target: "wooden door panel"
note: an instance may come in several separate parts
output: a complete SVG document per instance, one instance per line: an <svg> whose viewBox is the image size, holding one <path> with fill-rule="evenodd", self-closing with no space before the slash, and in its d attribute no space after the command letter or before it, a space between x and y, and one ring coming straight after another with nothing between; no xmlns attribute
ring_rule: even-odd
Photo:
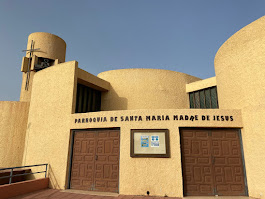
<svg viewBox="0 0 265 199"><path fill-rule="evenodd" d="M183 170L184 195L191 195L195 196L204 195L225 195L229 196L238 195L246 195L244 179L244 173L240 142L238 130L228 129L217 129L219 130L211 129L207 130L197 129L186 129L181 131L182 166Z"/></svg>
<svg viewBox="0 0 265 199"><path fill-rule="evenodd" d="M104 130L102 131L83 131L75 132L73 148L72 166L71 175L71 188L75 189L114 192L118 192L119 166L119 130Z"/></svg>
<svg viewBox="0 0 265 199"><path fill-rule="evenodd" d="M245 190L244 177L243 166L240 141L239 135L237 130L229 129L231 130L212 130L212 141L213 145L212 145L214 161L213 168L214 166L215 175L216 195L245 195Z"/></svg>
<svg viewBox="0 0 265 199"><path fill-rule="evenodd" d="M97 169L96 170L96 175L95 179L96 183L95 186L95 190L99 191L118 192L118 181L119 177L118 173L119 169L119 131L99 131L98 133L97 148L96 155L98 156L98 160L95 163Z"/></svg>
<svg viewBox="0 0 265 199"><path fill-rule="evenodd" d="M71 188L76 189L88 190L92 190L94 178L93 174L94 168L95 146L95 140L96 138L95 133L86 131L82 131L78 132L75 132L74 142L73 149L72 165L71 176Z"/></svg>
<svg viewBox="0 0 265 199"><path fill-rule="evenodd" d="M214 194L210 191L213 190L213 179L212 177L213 173L211 163L211 158L210 143L208 142L209 136L207 131L203 130L187 130L181 134L181 139L182 157L184 185L184 191L185 195L212 195Z"/></svg>

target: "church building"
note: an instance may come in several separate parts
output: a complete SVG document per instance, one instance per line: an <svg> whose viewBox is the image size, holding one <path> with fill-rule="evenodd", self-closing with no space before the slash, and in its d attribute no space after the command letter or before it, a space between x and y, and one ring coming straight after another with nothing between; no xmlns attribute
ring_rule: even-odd
<svg viewBox="0 0 265 199"><path fill-rule="evenodd" d="M25 165L48 164L49 187L56 189L68 189L115 193L127 195L145 195L178 197L193 196L249 196L257 198L264 198L265 192L265 65L265 16L238 31L222 45L216 54L214 62L216 76L206 79L201 79L184 73L160 69L124 69L102 72L96 76L80 68L77 61L65 62L66 44L64 40L50 33L38 32L29 35L26 54L21 65L22 79L20 101L0 101L0 167L11 167ZM38 178L38 174L31 177Z"/></svg>

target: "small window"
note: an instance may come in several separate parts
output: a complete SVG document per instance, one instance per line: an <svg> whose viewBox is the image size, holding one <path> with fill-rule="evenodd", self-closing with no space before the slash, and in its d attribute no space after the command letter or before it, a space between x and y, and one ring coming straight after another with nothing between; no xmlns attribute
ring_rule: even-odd
<svg viewBox="0 0 265 199"><path fill-rule="evenodd" d="M200 107L201 109L205 108L205 97L204 90L200 90L202 91L199 91L200 103Z"/></svg>
<svg viewBox="0 0 265 199"><path fill-rule="evenodd" d="M211 100L210 91L211 90L207 89L205 91L205 102L206 108L211 108Z"/></svg>
<svg viewBox="0 0 265 199"><path fill-rule="evenodd" d="M200 107L200 103L199 92L197 92L199 91L195 92L195 108L196 108Z"/></svg>
<svg viewBox="0 0 265 199"><path fill-rule="evenodd" d="M43 69L47 68L53 65L54 65L55 60L41 57L38 57L37 62L34 67L35 71L39 71Z"/></svg>
<svg viewBox="0 0 265 199"><path fill-rule="evenodd" d="M189 97L190 99L190 108L195 108L194 105L194 93L190 93Z"/></svg>
<svg viewBox="0 0 265 199"><path fill-rule="evenodd" d="M217 89L216 85L215 87L212 87L204 89L198 91L190 92L189 94L190 104L190 108L203 109L214 109L219 108L218 105Z"/></svg>
<svg viewBox="0 0 265 199"><path fill-rule="evenodd" d="M211 87L210 92L211 98L212 108L218 108L217 99L217 94L216 87L212 88Z"/></svg>
<svg viewBox="0 0 265 199"><path fill-rule="evenodd" d="M101 107L101 92L99 91L83 85L81 84L77 84L77 88L76 103L76 113L80 113L93 112L100 111Z"/></svg>

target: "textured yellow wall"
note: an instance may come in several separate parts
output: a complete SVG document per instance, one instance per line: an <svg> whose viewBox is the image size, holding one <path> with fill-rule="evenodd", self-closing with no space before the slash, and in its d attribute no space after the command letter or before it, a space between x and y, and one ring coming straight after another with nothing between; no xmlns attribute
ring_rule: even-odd
<svg viewBox="0 0 265 199"><path fill-rule="evenodd" d="M28 122L28 127L26 137L26 143L24 153L23 162L25 165L46 163L50 164L49 171L49 176L51 181L50 185L55 188L64 189L65 177L66 173L69 139L70 133L69 126L70 118L73 108L73 96L75 96L74 86L76 83L76 71L78 63L74 61L71 61L53 66L40 71L35 74L33 82L32 95L30 106Z"/></svg>
<svg viewBox="0 0 265 199"><path fill-rule="evenodd" d="M192 82L200 80L199 78L191 76L186 74L173 71L157 69L124 69L120 70L107 71L99 74L97 76L107 81L111 84L109 92L103 93L102 96L102 105L101 107L103 111L116 110L150 109L166 109L189 108L189 104L188 95L186 92L186 84Z"/></svg>
<svg viewBox="0 0 265 199"><path fill-rule="evenodd" d="M162 109L158 110L134 110L112 111L76 114L71 115L70 129L101 128L120 127L120 167L119 194L138 195L145 195L146 191L150 191L151 195L178 197L183 197L183 192L180 143L179 127L234 127L241 128L242 126L241 114L240 110L194 109ZM170 144L171 158L130 158L130 129L169 129ZM92 118L96 118L98 117L107 117L107 122L99 122L75 123L75 119ZM173 115L181 115L198 115L198 120L194 121L173 120ZM168 121L145 121L146 116L160 115L169 116L170 120ZM233 121L213 121L212 119L214 115L232 115L234 119ZM142 116L144 121L121 121L120 116ZM201 115L209 115L211 121L201 121ZM117 117L117 122L110 122L110 117Z"/></svg>
<svg viewBox="0 0 265 199"><path fill-rule="evenodd" d="M28 116L29 103L24 102L0 101L0 158L0 167L8 167L21 166L22 162L23 153L25 140L25 136L26 132Z"/></svg>
<svg viewBox="0 0 265 199"><path fill-rule="evenodd" d="M264 154L265 148L265 135L264 131L265 127L265 88L265 32L265 17L262 17L240 30L231 37L221 46L216 55L215 60L215 67L218 95L219 107L222 109L230 109L228 108L242 109L243 129L242 133L246 163L246 169L248 181L249 193L250 196L260 198L260 197L264 198L265 192L265 176L264 172L265 158Z"/></svg>

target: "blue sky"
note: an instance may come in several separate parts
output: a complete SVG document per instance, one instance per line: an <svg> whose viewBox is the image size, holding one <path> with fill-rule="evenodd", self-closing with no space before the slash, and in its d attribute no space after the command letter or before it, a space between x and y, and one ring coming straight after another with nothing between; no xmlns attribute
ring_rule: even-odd
<svg viewBox="0 0 265 199"><path fill-rule="evenodd" d="M49 0L42 1L38 0L1 0L0 5L0 70L0 101L18 101L20 96L21 80L22 75L20 71L22 57L26 55L21 51L26 48L28 34L35 32L47 32L57 35L65 40L67 45L66 61L77 60L79 63L79 67L95 75L103 71L127 68L155 68L171 70L186 73L203 79L215 76L214 67L214 57L221 45L234 33L255 20L265 15L265 0L259 0L129 0L89 0L85 1Z"/></svg>

